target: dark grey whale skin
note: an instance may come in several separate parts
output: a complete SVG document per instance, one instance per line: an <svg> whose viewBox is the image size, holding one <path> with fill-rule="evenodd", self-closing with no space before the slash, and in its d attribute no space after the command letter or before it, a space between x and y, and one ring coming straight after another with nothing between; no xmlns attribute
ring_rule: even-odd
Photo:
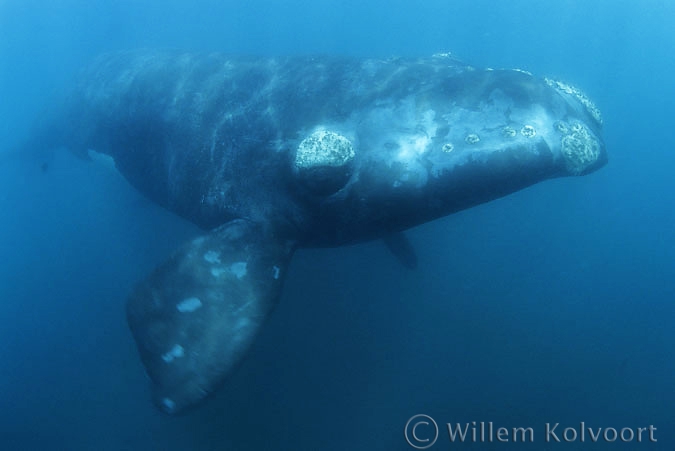
<svg viewBox="0 0 675 451"><path fill-rule="evenodd" d="M580 91L558 82L537 78L523 71L476 69L462 64L446 54L422 59L361 59L334 57L247 58L213 54L137 51L103 55L84 71L58 123L54 139L79 154L91 149L110 155L129 182L150 199L210 232L185 245L134 289L127 304L127 316L143 362L152 381L155 400L162 409L173 414L195 404L217 388L242 359L279 296L285 270L297 247L334 246L385 237L413 226L489 201L549 178L590 173L606 163L599 113ZM339 137L341 148L321 137ZM311 148L312 136L324 144Z"/></svg>

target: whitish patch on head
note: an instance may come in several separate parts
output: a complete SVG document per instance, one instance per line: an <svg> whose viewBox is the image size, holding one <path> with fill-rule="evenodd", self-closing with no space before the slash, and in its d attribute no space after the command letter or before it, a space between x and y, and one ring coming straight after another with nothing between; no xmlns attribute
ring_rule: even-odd
<svg viewBox="0 0 675 451"><path fill-rule="evenodd" d="M398 143L399 151L396 158L400 161L405 162L413 161L426 152L431 140L427 135L416 135L414 136L407 136L400 139Z"/></svg>
<svg viewBox="0 0 675 451"><path fill-rule="evenodd" d="M200 299L196 297L191 297L185 299L176 305L177 310L182 313L189 312L193 312L198 309L202 307L202 303Z"/></svg>
<svg viewBox="0 0 675 451"><path fill-rule="evenodd" d="M185 354L184 349L181 345L177 344L175 344L168 352L162 355L162 359L167 363L169 363L178 358L182 358Z"/></svg>
<svg viewBox="0 0 675 451"><path fill-rule="evenodd" d="M235 276L239 279L243 278L247 273L247 262L243 261L245 262L236 262L231 265L229 269Z"/></svg>
<svg viewBox="0 0 675 451"><path fill-rule="evenodd" d="M396 157L399 161L406 162L414 161L423 154L427 152L429 146L436 135L438 126L435 121L435 110L426 110L417 121L417 129L419 133L412 135L403 135L398 140L398 148L400 149Z"/></svg>
<svg viewBox="0 0 675 451"><path fill-rule="evenodd" d="M273 278L277 281L280 275L280 269L277 265L273 266Z"/></svg>
<svg viewBox="0 0 675 451"><path fill-rule="evenodd" d="M205 253L203 257L206 262L213 264L219 264L221 263L220 256L219 252L211 250L210 250Z"/></svg>

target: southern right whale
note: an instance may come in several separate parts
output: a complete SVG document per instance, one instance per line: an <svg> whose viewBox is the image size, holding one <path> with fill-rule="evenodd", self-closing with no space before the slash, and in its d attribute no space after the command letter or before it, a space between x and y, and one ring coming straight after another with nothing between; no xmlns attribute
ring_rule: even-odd
<svg viewBox="0 0 675 451"><path fill-rule="evenodd" d="M336 246L384 237L411 267L415 257L397 233L414 226L508 194L548 178L588 174L607 162L599 111L581 91L563 82L538 78L524 71L479 69L464 65L445 53L428 58L361 59L332 57L252 58L170 52L136 51L102 55L86 70L59 113L35 143L66 146L82 156L92 149L109 155L125 178L148 198L205 229L205 234L183 245L132 291L127 306L127 319L153 386L154 399L163 410L174 414L211 394L242 359L279 297L287 267L295 248L316 246Z"/></svg>

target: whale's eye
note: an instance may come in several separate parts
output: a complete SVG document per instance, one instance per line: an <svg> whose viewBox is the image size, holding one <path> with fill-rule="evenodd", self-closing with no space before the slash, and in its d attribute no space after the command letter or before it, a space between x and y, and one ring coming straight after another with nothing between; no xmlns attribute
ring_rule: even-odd
<svg viewBox="0 0 675 451"><path fill-rule="evenodd" d="M321 195L326 195L334 193L343 187L351 175L353 159L356 155L351 141L338 133L319 129L300 142L295 152L294 165L294 172L300 181L315 193Z"/></svg>

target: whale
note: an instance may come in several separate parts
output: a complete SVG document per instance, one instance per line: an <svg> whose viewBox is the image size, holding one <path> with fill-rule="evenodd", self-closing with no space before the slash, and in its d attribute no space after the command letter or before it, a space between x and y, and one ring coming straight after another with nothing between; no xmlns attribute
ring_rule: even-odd
<svg viewBox="0 0 675 451"><path fill-rule="evenodd" d="M101 55L82 71L59 109L32 143L64 147L85 158L93 151L109 156L125 179L150 200L197 225L204 233L185 243L133 288L126 305L126 317L143 365L149 377L153 401L162 410L173 415L198 405L221 386L241 363L279 299L291 259L297 248L342 246L381 238L408 268L416 265L416 255L402 233L407 229L507 195L547 179L589 174L607 163L600 110L581 90L563 81L535 76L524 70L475 68L446 53L423 58L368 59L343 56L310 56L264 57L172 51L135 50Z"/></svg>

